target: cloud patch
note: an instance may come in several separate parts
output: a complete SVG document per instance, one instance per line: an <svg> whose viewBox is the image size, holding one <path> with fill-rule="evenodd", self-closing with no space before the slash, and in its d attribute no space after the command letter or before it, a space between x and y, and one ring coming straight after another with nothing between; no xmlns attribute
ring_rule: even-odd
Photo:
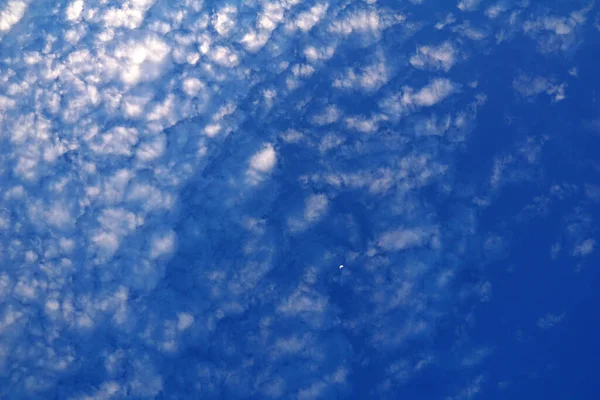
<svg viewBox="0 0 600 400"><path fill-rule="evenodd" d="M410 59L410 64L417 69L423 69L436 71L437 70L449 71L456 62L458 57L457 51L453 45L447 41L437 46L421 46L417 48L417 52Z"/></svg>

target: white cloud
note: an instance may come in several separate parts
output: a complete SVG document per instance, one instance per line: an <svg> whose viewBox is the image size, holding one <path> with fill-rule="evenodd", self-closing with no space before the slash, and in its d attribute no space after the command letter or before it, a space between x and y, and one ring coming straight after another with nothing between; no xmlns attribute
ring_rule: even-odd
<svg viewBox="0 0 600 400"><path fill-rule="evenodd" d="M155 234L151 242L150 256L154 259L168 255L172 254L175 249L175 241L176 237L174 231L170 231L159 234Z"/></svg>
<svg viewBox="0 0 600 400"><path fill-rule="evenodd" d="M236 28L237 16L237 8L233 5L225 5L216 13L212 16L212 24L219 35L226 37L229 36L230 32Z"/></svg>
<svg viewBox="0 0 600 400"><path fill-rule="evenodd" d="M433 233L428 229L415 228L411 229L399 229L383 233L377 241L377 245L385 250L392 251L399 251L425 245L430 239Z"/></svg>
<svg viewBox="0 0 600 400"><path fill-rule="evenodd" d="M290 218L288 221L288 226L292 232L296 232L305 230L323 218L327 213L329 205L329 199L323 194L315 194L310 196L305 200L304 209L302 215Z"/></svg>
<svg viewBox="0 0 600 400"><path fill-rule="evenodd" d="M367 32L369 31L378 34L381 29L381 23L379 14L374 11L359 11L348 15L346 19L341 19L333 23L329 28L331 32L338 33L345 35L349 35L355 31L362 32Z"/></svg>
<svg viewBox="0 0 600 400"><path fill-rule="evenodd" d="M283 3L264 3L263 6L262 12L259 14L256 25L258 29L265 31L272 32L284 18L284 14L285 8Z"/></svg>
<svg viewBox="0 0 600 400"><path fill-rule="evenodd" d="M436 30L440 30L445 28L446 26L451 25L455 22L456 22L456 18L452 13L448 13L444 19L444 20L437 22L434 26Z"/></svg>
<svg viewBox="0 0 600 400"><path fill-rule="evenodd" d="M479 6L481 0L460 0L457 6L461 11L472 11L476 10Z"/></svg>
<svg viewBox="0 0 600 400"><path fill-rule="evenodd" d="M269 33L263 32L258 32L254 30L250 30L250 31L246 33L240 42L244 47L248 51L252 53L257 52L262 49L265 44L266 44L270 37Z"/></svg>
<svg viewBox="0 0 600 400"><path fill-rule="evenodd" d="M456 62L457 55L457 51L453 45L447 41L437 46L421 46L417 48L417 53L410 58L410 64L414 67L419 69L438 70L449 71Z"/></svg>
<svg viewBox="0 0 600 400"><path fill-rule="evenodd" d="M322 139L319 144L319 150L323 153L328 151L328 150L336 148L338 146L343 143L343 139L336 135L330 134L329 134L322 138Z"/></svg>
<svg viewBox="0 0 600 400"><path fill-rule="evenodd" d="M98 219L99 227L97 231L93 234L92 241L101 248L106 251L106 255L112 255L117 249L120 244L120 239L125 236L131 233L144 222L133 213L122 208L109 208L102 211Z"/></svg>
<svg viewBox="0 0 600 400"><path fill-rule="evenodd" d="M317 48L313 46L307 46L304 50L304 55L309 61L314 63L318 61L327 60L331 58L335 52L335 48L330 46L322 48Z"/></svg>
<svg viewBox="0 0 600 400"><path fill-rule="evenodd" d="M330 105L325 108L322 112L314 116L311 120L313 124L320 125L327 125L335 123L340 118L341 114L340 110L334 105Z"/></svg>
<svg viewBox="0 0 600 400"><path fill-rule="evenodd" d="M84 2L83 0L73 0L69 5L67 8L66 13L66 19L69 21L73 21L73 22L78 20L83 10Z"/></svg>
<svg viewBox="0 0 600 400"><path fill-rule="evenodd" d="M250 168L260 172L268 172L275 166L276 160L276 154L274 149L271 144L266 144L260 151L253 155L250 161Z"/></svg>
<svg viewBox="0 0 600 400"><path fill-rule="evenodd" d="M304 32L308 32L317 24L321 21L325 15L328 9L329 5L326 3L320 3L311 7L310 9L299 14L297 18L292 22L288 22L286 25L289 30L293 30L298 29Z"/></svg>
<svg viewBox="0 0 600 400"><path fill-rule="evenodd" d="M538 20L526 22L524 25L524 30L527 32L531 30L537 30L537 29L550 31L558 35L568 35L572 30L574 26L572 21L568 19L564 18L556 17L545 17Z"/></svg>
<svg viewBox="0 0 600 400"><path fill-rule="evenodd" d="M451 30L458 33L462 36L475 41L480 41L486 38L487 32L483 28L479 28L472 25L470 21L466 21L459 25L455 26L451 28Z"/></svg>
<svg viewBox="0 0 600 400"><path fill-rule="evenodd" d="M209 54L209 58L218 65L231 68L238 65L240 61L239 56L232 50L224 46L216 46Z"/></svg>
<svg viewBox="0 0 600 400"><path fill-rule="evenodd" d="M419 121L415 124L415 133L418 135L437 135L441 136L445 134L452 126L453 120L451 116L447 115L440 117L434 114L427 118Z"/></svg>
<svg viewBox="0 0 600 400"><path fill-rule="evenodd" d="M573 255L576 256L583 257L588 255L592 253L595 249L596 242L594 239L588 238L577 244L573 250Z"/></svg>
<svg viewBox="0 0 600 400"><path fill-rule="evenodd" d="M106 27L123 27L131 29L138 28L144 20L146 12L152 7L156 0L126 0L120 8L112 7L105 11L103 18Z"/></svg>
<svg viewBox="0 0 600 400"><path fill-rule="evenodd" d="M451 399L458 400L465 400L472 399L480 393L482 384L484 383L484 377L481 375L473 379L468 385L467 385L454 397Z"/></svg>
<svg viewBox="0 0 600 400"><path fill-rule="evenodd" d="M556 259L558 255L562 248L561 244L560 243L557 243L553 244L550 251L550 255L552 259Z"/></svg>
<svg viewBox="0 0 600 400"><path fill-rule="evenodd" d="M408 87L402 97L403 103L408 105L413 104L420 106L431 106L443 100L452 94L457 90L457 86L448 79L440 78L433 80L426 86L416 92L409 88Z"/></svg>
<svg viewBox="0 0 600 400"><path fill-rule="evenodd" d="M326 312L326 308L328 304L328 300L326 296L301 283L291 294L282 300L277 307L277 312L285 316L298 316L306 323L315 326L319 326L325 323L324 317Z"/></svg>
<svg viewBox="0 0 600 400"><path fill-rule="evenodd" d="M586 183L585 186L585 193L586 195L591 201L596 202L600 202L600 185L588 183Z"/></svg>
<svg viewBox="0 0 600 400"><path fill-rule="evenodd" d="M297 397L300 400L308 400L317 399L322 397L322 393L326 388L327 386L325 382L315 382L309 386L300 390Z"/></svg>
<svg viewBox="0 0 600 400"><path fill-rule="evenodd" d="M318 220L323 217L327 210L328 206L328 200L326 196L322 194L312 195L307 199L304 214L305 220L309 222L314 222Z"/></svg>
<svg viewBox="0 0 600 400"><path fill-rule="evenodd" d="M351 129L353 129L363 133L371 134L377 132L379 128L379 123L383 118L380 116L375 116L371 118L367 118L360 116L362 117L349 117L345 119L346 126Z"/></svg>
<svg viewBox="0 0 600 400"><path fill-rule="evenodd" d="M156 35L149 35L141 40L132 40L121 44L114 52L114 58L107 56L102 59L102 64L107 70L116 72L124 83L130 85L134 85L140 82L153 80L159 77L163 72L164 62L171 50L168 44Z"/></svg>
<svg viewBox="0 0 600 400"><path fill-rule="evenodd" d="M497 18L503 13L507 11L507 8L505 4L501 3L497 3L497 4L490 6L485 10L485 14L488 18L493 19Z"/></svg>
<svg viewBox="0 0 600 400"><path fill-rule="evenodd" d="M110 154L124 156L130 156L132 153L132 148L138 141L138 133L136 128L119 126L101 134L92 136L89 145L94 152L102 154Z"/></svg>
<svg viewBox="0 0 600 400"><path fill-rule="evenodd" d="M487 242L467 239L477 232L470 190L456 184L454 164L459 143L475 125L476 110L483 102L486 70L458 84L461 74L445 77L463 55L489 51L463 38L483 39L503 28L509 12L488 11L488 25L459 22L450 14L440 22L413 9L418 0L405 3L406 17L374 0L343 5L320 1L309 3L293 0L224 3L213 7L199 0L185 0L180 4L142 0L88 2L70 0L54 10L51 22L28 2L7 0L0 7L0 39L4 54L0 71L0 128L3 140L0 164L0 257L5 267L0 274L0 375L18 370L0 397L18 398L54 397L72 389L64 377L87 376L92 364L97 382L82 381L73 398L155 398L162 392L177 397L333 397L347 393L357 356L348 336L366 334L366 353L390 355L376 360L385 374L368 382L381 390L381 398L392 398L394 389L434 362L437 350L421 339L436 332L438 320L462 298L455 291L462 266L453 262L472 249L466 243L482 243L483 256L499 251ZM577 43L581 13L553 21L534 15L528 36L550 43ZM540 163L541 146L536 140L523 142L507 159L498 158L498 179L511 178L511 166ZM567 250L581 257L595 248L591 221L567 220ZM426 195L449 196L472 217L440 222L438 206ZM447 28L445 41L411 47L414 32ZM484 301L490 297L493 281L480 278L464 290ZM397 360L411 337L423 346L412 359ZM466 366L484 362L478 351L457 357ZM212 360L199 360L189 348L211 348ZM184 354L189 368L172 369ZM548 77L542 95L558 84ZM477 379L465 393L477 393ZM441 73L431 77L413 68ZM521 22L529 9L519 9ZM462 1L465 10L475 3Z"/></svg>
<svg viewBox="0 0 600 400"><path fill-rule="evenodd" d="M177 328L181 331L183 331L189 328L193 324L195 319L194 316L188 313L179 313L178 316Z"/></svg>
<svg viewBox="0 0 600 400"><path fill-rule="evenodd" d="M261 149L254 154L250 159L248 163L248 167L246 171L246 178L250 184L255 185L264 181L275 166L277 162L277 155L275 149L272 144L264 144Z"/></svg>
<svg viewBox="0 0 600 400"><path fill-rule="evenodd" d="M482 347L474 350L468 353L467 356L462 359L461 365L465 367L473 367L478 365L482 363L492 353L492 349L488 347Z"/></svg>
<svg viewBox="0 0 600 400"><path fill-rule="evenodd" d="M11 30L13 26L19 22L23 17L28 7L27 3L23 1L17 0L10 0L0 12L0 32L6 32Z"/></svg>
<svg viewBox="0 0 600 400"><path fill-rule="evenodd" d="M379 37L383 31L390 27L403 22L406 18L404 15L387 12L383 10L379 11L375 10L354 10L346 13L331 23L329 27L330 32L338 35L347 36L354 34L369 35L375 37Z"/></svg>
<svg viewBox="0 0 600 400"><path fill-rule="evenodd" d="M524 33L536 40L539 50L543 53L548 53L560 51L569 51L578 44L578 37L580 28L587 20L587 15L591 10L594 4L590 3L585 7L579 10L573 11L567 16L548 15L548 13L534 17L524 22L522 26Z"/></svg>
<svg viewBox="0 0 600 400"><path fill-rule="evenodd" d="M459 91L460 86L446 78L434 78L426 85L418 90L408 86L403 87L401 92L384 97L379 102L379 106L387 118L394 120L398 120L403 117L416 111L420 108L433 106Z"/></svg>
<svg viewBox="0 0 600 400"><path fill-rule="evenodd" d="M564 319L565 318L565 314L564 313L560 314L553 314L549 313L545 315L545 316L538 319L537 324L539 328L544 330L552 328L556 326L561 323Z"/></svg>
<svg viewBox="0 0 600 400"><path fill-rule="evenodd" d="M205 88L205 84L199 79L194 77L190 77L183 80L183 89L185 93L189 96L196 96Z"/></svg>
<svg viewBox="0 0 600 400"><path fill-rule="evenodd" d="M552 81L540 76L532 77L522 74L513 81L513 87L521 96L532 99L545 92L549 96L551 96L554 102L557 102L565 99L565 90L567 85L564 83L559 85L552 83Z"/></svg>
<svg viewBox="0 0 600 400"><path fill-rule="evenodd" d="M136 157L139 161L144 162L150 162L157 159L163 155L166 149L167 145L167 140L165 135L159 134L140 143L136 150Z"/></svg>
<svg viewBox="0 0 600 400"><path fill-rule="evenodd" d="M355 71L353 68L347 70L346 73L335 78L332 84L333 87L343 89L350 89L361 90L368 93L372 93L378 90L388 82L391 77L390 72L385 60L381 54L375 57L376 62L368 66L363 68L359 71Z"/></svg>

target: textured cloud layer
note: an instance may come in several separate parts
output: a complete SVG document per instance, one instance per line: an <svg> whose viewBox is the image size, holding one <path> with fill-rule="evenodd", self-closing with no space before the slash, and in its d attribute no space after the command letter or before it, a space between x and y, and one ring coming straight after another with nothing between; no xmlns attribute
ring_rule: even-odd
<svg viewBox="0 0 600 400"><path fill-rule="evenodd" d="M511 2L462 1L442 13L425 11L427 3L258 1L220 4L189 0L176 3L161 0L30 2L11 0L0 5L0 397L87 399L154 398L396 398L405 384L431 368L464 369L479 365L492 351L462 348L435 340L451 324L458 332L467 318L456 310L491 298L491 284L474 264L496 262L508 246L500 235L479 233L477 215L500 197L503 186L538 178L545 137L518 138L513 147L501 148L481 176L461 175L461 166L473 136L489 134L476 130L479 113L492 96L477 83L496 79L468 69L470 60L493 56L496 45L529 40L541 57L575 51L591 18L592 7L559 12ZM569 83L577 74L539 76L515 68L507 82L519 101L561 100L569 98ZM581 261L595 253L591 216L579 207L566 217L565 242L569 255ZM487 380L470 370L462 388L450 387L445 395L458 399L475 397ZM562 322L564 315L547 314L536 322L544 331ZM590 199L596 199L593 182L585 186ZM559 198L556 189L546 199Z"/></svg>

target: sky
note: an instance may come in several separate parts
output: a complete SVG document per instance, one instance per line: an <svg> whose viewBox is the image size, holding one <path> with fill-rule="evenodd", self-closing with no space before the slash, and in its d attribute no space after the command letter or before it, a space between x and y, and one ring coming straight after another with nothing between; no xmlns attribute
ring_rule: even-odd
<svg viewBox="0 0 600 400"><path fill-rule="evenodd" d="M600 204L600 82L597 67L600 50L600 6L593 1L465 0L246 0L242 1L162 0L0 0L0 399L433 399L600 399L599 239Z"/></svg>

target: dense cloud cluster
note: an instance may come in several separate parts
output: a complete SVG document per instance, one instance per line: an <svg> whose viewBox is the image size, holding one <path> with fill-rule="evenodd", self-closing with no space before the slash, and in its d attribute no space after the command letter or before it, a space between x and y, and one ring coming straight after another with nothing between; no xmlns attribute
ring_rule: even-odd
<svg viewBox="0 0 600 400"><path fill-rule="evenodd" d="M463 1L432 11L430 2L255 0L225 3L195 0L41 1L6 0L0 4L0 397L13 399L228 398L397 398L398 389L430 368L467 369L462 387L449 387L448 398L469 400L487 383L484 376L469 369L485 360L492 350L439 340L440 331L459 339L469 319L469 304L489 300L493 290L480 265L500 261L511 237L479 230L478 217L500 200L503 188L545 176L540 161L548 139L541 131L518 136L511 145L500 148L477 176L460 173L473 136L490 134L478 130L478 117L492 96L485 71L473 71L468 62L493 56L497 46L526 41L537 57L566 57L574 52L595 20L593 5L556 11L520 1ZM568 101L570 84L578 75L573 65L560 76L514 69L505 84L516 102ZM564 217L565 229L552 249L553 258L564 250L579 262L594 253L593 216L585 209L600 198L594 183L577 182L589 199ZM543 215L543 208L570 195L567 187L554 184L521 214ZM536 322L543 331L560 323L566 315L548 313Z"/></svg>

